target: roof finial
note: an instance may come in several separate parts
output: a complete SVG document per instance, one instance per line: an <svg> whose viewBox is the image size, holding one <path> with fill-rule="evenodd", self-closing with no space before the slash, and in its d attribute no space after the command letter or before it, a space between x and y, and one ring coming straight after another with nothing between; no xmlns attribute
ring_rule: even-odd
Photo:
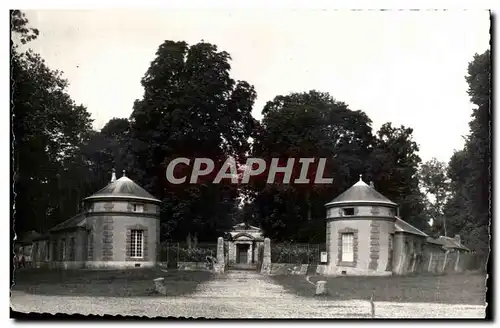
<svg viewBox="0 0 500 328"><path fill-rule="evenodd" d="M112 173L111 182L112 182L116 181L116 177L115 170L114 168L112 169Z"/></svg>
<svg viewBox="0 0 500 328"><path fill-rule="evenodd" d="M126 170L125 169L122 171L123 173L122 177L126 177Z"/></svg>
<svg viewBox="0 0 500 328"><path fill-rule="evenodd" d="M362 181L362 174L359 174L359 175L360 180L358 181Z"/></svg>

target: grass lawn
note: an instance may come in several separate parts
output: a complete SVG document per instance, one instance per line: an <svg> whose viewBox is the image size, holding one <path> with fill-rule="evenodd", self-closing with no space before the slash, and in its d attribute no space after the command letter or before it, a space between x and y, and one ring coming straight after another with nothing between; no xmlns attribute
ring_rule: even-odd
<svg viewBox="0 0 500 328"><path fill-rule="evenodd" d="M428 275L412 276L366 277L357 277L353 276L337 277L311 276L310 281L315 283L320 280L326 280L329 295L323 297L331 300L370 299L371 293L375 290L375 301L402 302L425 302L458 304L485 305L486 281L484 274L453 274L455 275L432 276ZM314 297L315 287L306 281L305 276L293 276L273 276L272 278L290 291L306 297Z"/></svg>
<svg viewBox="0 0 500 328"><path fill-rule="evenodd" d="M212 277L212 273L201 271L184 271L170 270L166 273L158 268L148 268L146 269L111 270L60 270L38 269L25 269L17 270L14 274L14 285L12 289L34 294L55 295L88 296L123 297L144 296L155 296L153 278L164 277L169 296L187 295L193 292L198 284L208 280Z"/></svg>

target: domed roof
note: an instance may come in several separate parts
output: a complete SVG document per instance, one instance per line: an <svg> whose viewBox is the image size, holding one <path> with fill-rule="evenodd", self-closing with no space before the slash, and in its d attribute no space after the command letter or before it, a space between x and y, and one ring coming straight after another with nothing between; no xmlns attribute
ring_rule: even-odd
<svg viewBox="0 0 500 328"><path fill-rule="evenodd" d="M391 206L394 207L398 205L393 202L378 192L372 187L368 185L364 182L360 175L360 180L355 184L337 197L330 202L325 205L329 207L334 206L340 206L340 205L368 203Z"/></svg>
<svg viewBox="0 0 500 328"><path fill-rule="evenodd" d="M162 202L157 199L133 181L124 175L119 179L116 180L114 172L111 182L105 187L89 197L85 198L85 201L105 200L114 199L137 200L159 203Z"/></svg>

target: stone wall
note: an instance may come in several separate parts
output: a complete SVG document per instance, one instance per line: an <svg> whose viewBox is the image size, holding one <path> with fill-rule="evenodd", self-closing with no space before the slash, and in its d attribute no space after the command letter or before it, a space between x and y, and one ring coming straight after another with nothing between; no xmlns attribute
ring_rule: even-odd
<svg viewBox="0 0 500 328"><path fill-rule="evenodd" d="M475 254L467 254L455 251L449 252L447 256L445 251L440 251L436 252L428 252L427 256L418 269L412 272L406 272L403 274L418 274L429 273L434 274L457 273L463 272L467 270L479 270L485 267L486 259ZM270 274L273 275L325 275L328 268L326 264L314 265L304 264L302 265L286 263L272 263ZM378 273L353 268L348 271L346 270L343 274L350 275L366 276L379 275ZM397 274L391 272L386 272L382 275L386 275Z"/></svg>
<svg viewBox="0 0 500 328"><path fill-rule="evenodd" d="M393 274L400 275L426 273L437 274L463 272L469 270L479 270L485 267L487 257L474 254L469 254L459 249L443 249L441 245L427 242L424 237L414 235L405 233L396 233L394 237L393 270Z"/></svg>
<svg viewBox="0 0 500 328"><path fill-rule="evenodd" d="M394 234L393 243L392 266L392 272L399 275L423 271L424 257L424 252L426 244L426 237L407 233L398 232Z"/></svg>
<svg viewBox="0 0 500 328"><path fill-rule="evenodd" d="M455 270L457 272L463 272L469 270L480 270L486 272L486 268L488 263L488 255L487 255L461 253L460 252L459 257L457 262L457 266Z"/></svg>
<svg viewBox="0 0 500 328"><path fill-rule="evenodd" d="M63 231L54 234L49 237L51 239L35 241L33 244L32 257L32 261L31 265L36 268L65 268L72 269L84 267L87 253L86 246L87 234L83 227L75 230Z"/></svg>

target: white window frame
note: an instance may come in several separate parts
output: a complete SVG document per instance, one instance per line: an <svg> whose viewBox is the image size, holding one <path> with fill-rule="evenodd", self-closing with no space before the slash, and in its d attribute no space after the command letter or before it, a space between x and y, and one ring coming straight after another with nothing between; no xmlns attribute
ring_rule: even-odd
<svg viewBox="0 0 500 328"><path fill-rule="evenodd" d="M130 232L130 242L129 249L130 253L128 257L136 259L140 259L144 258L144 230L136 229L132 229ZM137 237L137 236L140 236L140 244ZM140 254L138 254L139 252L140 250Z"/></svg>
<svg viewBox="0 0 500 328"><path fill-rule="evenodd" d="M142 204L133 204L133 208L132 211L138 213L143 213L144 211L144 205Z"/></svg>
<svg viewBox="0 0 500 328"><path fill-rule="evenodd" d="M354 262L354 233L349 232L349 233L341 233L342 252L341 256L342 262Z"/></svg>

